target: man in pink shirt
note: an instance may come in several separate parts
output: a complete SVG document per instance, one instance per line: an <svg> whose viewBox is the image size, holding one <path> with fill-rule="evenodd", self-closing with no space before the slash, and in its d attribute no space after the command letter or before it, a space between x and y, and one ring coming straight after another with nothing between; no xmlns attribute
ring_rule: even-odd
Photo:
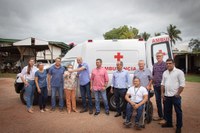
<svg viewBox="0 0 200 133"><path fill-rule="evenodd" d="M96 59L96 66L98 66L94 69L92 71L90 85L91 83L91 91L94 91L95 97L95 105L96 111L94 115L97 116L100 112L100 94L103 99L104 104L105 108L105 111L106 115L109 115L109 109L107 97L106 93L106 89L108 82L109 78L108 80L108 75L106 69L102 67L102 60L100 59Z"/></svg>

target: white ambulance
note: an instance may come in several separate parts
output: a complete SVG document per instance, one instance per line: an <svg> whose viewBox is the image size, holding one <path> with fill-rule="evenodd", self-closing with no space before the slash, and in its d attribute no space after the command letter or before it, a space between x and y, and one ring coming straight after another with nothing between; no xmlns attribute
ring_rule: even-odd
<svg viewBox="0 0 200 133"><path fill-rule="evenodd" d="M89 66L90 73L96 66L96 59L98 58L102 59L103 63L103 67L105 67L108 72L109 76L109 83L107 87L107 93L109 106L111 110L115 110L115 105L114 98L113 94L110 93L110 88L112 76L113 73L116 69L116 62L119 61L123 61L124 65L124 69L128 71L130 71L129 72L132 78L134 72L138 67L138 61L143 59L146 63L146 67L150 68L152 71L152 67L156 60L156 53L159 51L163 53L164 55L164 61L168 58L173 58L172 53L171 46L169 40L170 40L168 35L161 35L163 36L152 37L154 38L149 38L147 42L141 39L134 39L112 40L88 40L88 41L81 44L79 44L69 51L62 59L62 64L63 66L67 66L68 64L72 64L76 69L78 65L75 58L79 57L83 57L83 62L86 62ZM77 90L77 98L81 98L79 87ZM123 102L122 105L120 106L123 106Z"/></svg>

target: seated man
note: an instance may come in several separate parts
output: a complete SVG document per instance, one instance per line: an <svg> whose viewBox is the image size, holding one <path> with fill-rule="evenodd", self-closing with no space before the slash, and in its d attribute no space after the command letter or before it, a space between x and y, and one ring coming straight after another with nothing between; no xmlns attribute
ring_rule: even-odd
<svg viewBox="0 0 200 133"><path fill-rule="evenodd" d="M135 86L130 87L127 92L125 98L128 103L127 102L126 113L126 122L124 122L124 125L129 126L131 125L131 119L133 111L133 110L137 110L137 114L135 118L135 127L136 129L140 129L139 121L143 111L143 107L146 102L147 102L148 98L148 93L147 89L141 86L140 83L140 79L136 77L133 80L133 85Z"/></svg>

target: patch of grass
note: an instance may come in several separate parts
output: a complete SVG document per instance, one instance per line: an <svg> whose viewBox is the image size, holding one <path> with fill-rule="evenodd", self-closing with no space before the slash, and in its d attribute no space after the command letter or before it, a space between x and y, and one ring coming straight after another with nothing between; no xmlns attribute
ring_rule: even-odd
<svg viewBox="0 0 200 133"><path fill-rule="evenodd" d="M200 75L196 75L188 74L186 76L186 81L191 82L200 82Z"/></svg>
<svg viewBox="0 0 200 133"><path fill-rule="evenodd" d="M11 78L15 79L17 74L13 73L0 73L0 78Z"/></svg>

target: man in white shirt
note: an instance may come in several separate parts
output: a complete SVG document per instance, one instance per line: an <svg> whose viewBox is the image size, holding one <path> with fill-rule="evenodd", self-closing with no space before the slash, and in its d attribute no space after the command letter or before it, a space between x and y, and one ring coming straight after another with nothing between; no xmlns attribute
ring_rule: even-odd
<svg viewBox="0 0 200 133"><path fill-rule="evenodd" d="M129 126L131 125L131 119L133 111L133 110L137 110L137 114L135 118L135 127L136 129L140 129L139 121L143 111L143 107L146 102L148 99L148 93L147 89L140 85L140 79L137 77L136 76L133 80L133 82L134 86L130 87L127 92L125 98L128 103L127 102L126 113L126 122L124 122L124 125Z"/></svg>
<svg viewBox="0 0 200 133"><path fill-rule="evenodd" d="M167 69L163 74L163 76L161 84L161 95L163 99L164 103L164 109L165 107L164 113L166 114L165 116L166 122L167 120L166 124L162 125L163 129L165 127L173 127L172 122L172 107L174 106L176 114L177 121L176 124L176 133L181 133L182 123L182 116L181 101L181 97L180 95L184 88L185 84L185 80L184 73L179 69L175 68L175 65L173 60L171 59L167 59L166 61Z"/></svg>

